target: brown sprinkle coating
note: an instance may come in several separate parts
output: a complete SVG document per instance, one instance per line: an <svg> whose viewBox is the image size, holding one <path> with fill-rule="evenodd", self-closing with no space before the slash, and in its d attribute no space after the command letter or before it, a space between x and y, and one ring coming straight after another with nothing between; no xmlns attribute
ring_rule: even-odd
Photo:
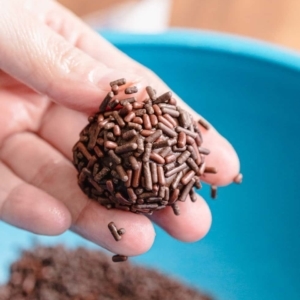
<svg viewBox="0 0 300 300"><path fill-rule="evenodd" d="M174 213L178 213L176 201L184 201L189 194L195 200L193 188L201 188L201 184L198 176L208 173L215 173L216 169L205 165L205 156L209 154L209 150L202 147L202 138L197 123L193 121L189 113L177 106L170 91L158 97L153 88L147 86L148 99L138 103L134 97L129 98L125 95L137 92L137 87L118 88L126 82L121 79L111 83L111 90L118 95L116 100L112 92L107 95L101 108L102 112L90 117L88 125L80 132L80 141L73 147L74 165L79 171L78 182L83 191L90 197L108 208L115 208L133 212L151 215L154 210L162 209L167 206L172 206Z"/></svg>
<svg viewBox="0 0 300 300"><path fill-rule="evenodd" d="M210 129L210 125L205 119L201 118L198 120L198 122L204 129L209 130Z"/></svg>
<svg viewBox="0 0 300 300"><path fill-rule="evenodd" d="M110 82L110 86L113 87L114 85L121 86L126 84L126 79L124 78L120 78L122 79L118 79L114 81Z"/></svg>
<svg viewBox="0 0 300 300"><path fill-rule="evenodd" d="M112 257L112 261L115 262L122 262L127 261L128 257L129 256L121 255L115 255Z"/></svg>
<svg viewBox="0 0 300 300"><path fill-rule="evenodd" d="M108 225L108 227L112 235L116 241L119 241L121 238L120 234L119 234L116 226L114 222L110 222Z"/></svg>
<svg viewBox="0 0 300 300"><path fill-rule="evenodd" d="M211 185L211 197L212 199L216 199L217 197L217 186L215 185Z"/></svg>

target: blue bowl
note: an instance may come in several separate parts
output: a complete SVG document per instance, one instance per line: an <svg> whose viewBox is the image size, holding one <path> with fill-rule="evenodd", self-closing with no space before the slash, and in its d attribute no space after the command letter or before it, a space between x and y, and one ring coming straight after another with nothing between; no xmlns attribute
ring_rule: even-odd
<svg viewBox="0 0 300 300"><path fill-rule="evenodd" d="M218 299L242 300L265 299L300 299L300 253L299 230L300 205L298 186L300 163L299 155L300 151L300 57L295 53L256 41L212 33L177 31L158 35L142 36L106 33L106 36L121 49L159 74L182 98L214 124L218 130L232 142L239 154L245 179L241 186L234 185L220 189L218 202L209 201L214 220L211 231L203 240L193 244L187 244L176 241L157 228L158 233L154 247L146 254L131 260L153 266L186 282L208 292ZM0 259L0 281L5 281L7 277L7 266L17 257L19 248L29 248L36 239L38 243L49 244L64 243L71 247L79 245L96 247L71 233L67 233L59 237L38 237L1 223L0 228L1 236ZM207 187L200 193L208 199L209 192Z"/></svg>

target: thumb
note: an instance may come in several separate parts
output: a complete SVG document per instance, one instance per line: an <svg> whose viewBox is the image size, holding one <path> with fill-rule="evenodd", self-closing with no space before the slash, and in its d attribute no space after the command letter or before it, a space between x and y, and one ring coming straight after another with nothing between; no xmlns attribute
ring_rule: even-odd
<svg viewBox="0 0 300 300"><path fill-rule="evenodd" d="M18 8L16 4L18 1L8 1L3 3L6 8L1 10L0 15L0 41L8 41L5 43L0 43L0 69L37 91L51 97L54 101L70 108L86 112L91 112L97 109L100 103L100 100L104 98L110 89L109 82L124 77L127 79L127 85L133 84L139 85L141 79L134 74L118 71L109 67L104 63L94 59L84 53L40 21L25 11Z"/></svg>

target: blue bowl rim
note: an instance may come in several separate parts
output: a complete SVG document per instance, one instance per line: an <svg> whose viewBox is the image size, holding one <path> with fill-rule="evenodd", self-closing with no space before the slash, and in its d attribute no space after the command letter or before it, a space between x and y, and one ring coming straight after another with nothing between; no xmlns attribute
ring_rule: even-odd
<svg viewBox="0 0 300 300"><path fill-rule="evenodd" d="M300 73L300 54L297 52L288 48L259 40L251 38L236 35L220 33L212 31L200 30L172 29L165 32L154 34L138 34L109 31L98 31L107 39L118 47L130 46L165 47L192 49L200 49L204 51L213 52L237 56L248 59L257 60L283 67Z"/></svg>

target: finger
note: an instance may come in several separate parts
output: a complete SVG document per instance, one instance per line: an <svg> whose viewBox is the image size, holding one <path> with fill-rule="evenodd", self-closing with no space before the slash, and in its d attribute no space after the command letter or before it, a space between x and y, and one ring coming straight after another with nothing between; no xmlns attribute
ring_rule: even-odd
<svg viewBox="0 0 300 300"><path fill-rule="evenodd" d="M126 77L129 84L135 84L139 85L140 77L126 72L120 72L108 66L103 62L94 59L76 47L33 16L23 7L29 1L21 2L17 0L3 2L3 6L0 12L0 39L9 41L9 43L0 43L0 69L1 69L39 92L47 95L62 104L75 109L83 111L93 111L99 106L100 102L108 92L109 82L121 77Z"/></svg>
<svg viewBox="0 0 300 300"><path fill-rule="evenodd" d="M64 205L48 194L33 186L24 182L19 178L6 166L0 161L0 172L1 176L0 187L0 219L8 223L18 227L38 234L51 235L61 234L69 228L71 224L71 220L70 213Z"/></svg>
<svg viewBox="0 0 300 300"><path fill-rule="evenodd" d="M151 246L153 242L155 234L152 224L149 219L144 216L135 214L130 214L123 211L113 209L108 210L95 202L88 199L78 187L75 169L62 155L48 144L35 135L28 133L17 134L6 140L0 153L0 158L20 177L25 181L45 191L64 203L71 213L72 219L72 230L86 238L100 245L113 252L126 255L138 255L148 250ZM118 243L113 238L107 227L112 220L120 228L125 228L126 233Z"/></svg>
<svg viewBox="0 0 300 300"><path fill-rule="evenodd" d="M211 212L206 202L199 196L197 196L197 201L193 203L188 196L187 200L184 202L178 201L176 202L179 208L180 214L179 216L175 215L172 208L169 206L163 210L155 212L151 217L151 221L152 220L169 233L173 237L182 241L189 242L194 242L201 239L206 235L210 228L212 220Z"/></svg>

